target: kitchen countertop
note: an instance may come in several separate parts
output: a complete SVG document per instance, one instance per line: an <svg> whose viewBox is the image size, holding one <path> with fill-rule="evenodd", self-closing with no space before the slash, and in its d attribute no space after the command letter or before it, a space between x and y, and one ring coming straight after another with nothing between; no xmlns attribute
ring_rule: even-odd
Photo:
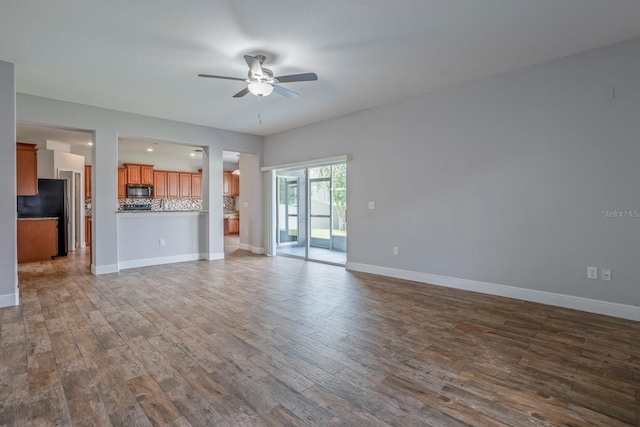
<svg viewBox="0 0 640 427"><path fill-rule="evenodd" d="M18 218L19 221L23 221L24 220L29 221L48 220L58 220L58 217L35 217L33 218Z"/></svg>
<svg viewBox="0 0 640 427"><path fill-rule="evenodd" d="M130 217L153 216L175 216L182 215L186 216L189 215L198 215L208 213L208 210L195 210L189 211L185 210L179 211L137 211L117 211L118 217Z"/></svg>

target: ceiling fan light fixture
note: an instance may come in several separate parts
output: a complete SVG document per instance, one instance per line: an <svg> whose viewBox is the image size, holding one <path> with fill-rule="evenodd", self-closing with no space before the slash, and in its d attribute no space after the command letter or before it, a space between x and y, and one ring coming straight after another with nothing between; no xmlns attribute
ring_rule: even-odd
<svg viewBox="0 0 640 427"><path fill-rule="evenodd" d="M258 96L267 96L272 93L274 88L271 84L261 81L256 81L248 84L248 89L253 95Z"/></svg>

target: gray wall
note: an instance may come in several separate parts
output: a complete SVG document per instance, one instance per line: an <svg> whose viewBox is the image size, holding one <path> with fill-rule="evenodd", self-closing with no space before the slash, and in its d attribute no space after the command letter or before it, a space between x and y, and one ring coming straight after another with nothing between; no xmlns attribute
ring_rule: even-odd
<svg viewBox="0 0 640 427"><path fill-rule="evenodd" d="M191 213L159 213L153 214L141 213L137 214L131 213L118 215L118 254L120 267L133 261L156 260L168 259L174 256L177 260L190 254L192 259L200 259L200 253L206 251L203 243L205 239L200 226L201 218L204 214L199 214ZM159 239L165 240L165 246L159 246Z"/></svg>
<svg viewBox="0 0 640 427"><path fill-rule="evenodd" d="M640 252L640 218L604 218L603 211L640 209L640 38L537 66L531 67L266 137L264 149L264 166L268 166L346 154L353 155L348 165L348 261L357 263L514 286L631 305L640 304L639 275L636 269ZM586 266L612 268L612 282L586 279ZM615 86L615 99L606 99L605 88ZM376 210L367 210L367 201L376 201ZM399 256L392 256L392 246L399 247Z"/></svg>
<svg viewBox="0 0 640 427"><path fill-rule="evenodd" d="M15 124L16 112L16 105L14 67L11 63L0 61L0 148L1 152L0 159L0 180L3 184L0 188L0 234L1 238L0 251L0 307L14 305L17 301L17 285L16 216L16 169L15 165L16 153L16 128Z"/></svg>

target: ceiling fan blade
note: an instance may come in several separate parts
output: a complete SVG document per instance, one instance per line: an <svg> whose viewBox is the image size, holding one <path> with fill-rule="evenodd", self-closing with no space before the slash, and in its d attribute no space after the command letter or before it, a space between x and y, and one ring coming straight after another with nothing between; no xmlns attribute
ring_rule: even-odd
<svg viewBox="0 0 640 427"><path fill-rule="evenodd" d="M244 56L244 57L250 69L252 74L256 76L263 76L262 66L259 59L258 58L247 55Z"/></svg>
<svg viewBox="0 0 640 427"><path fill-rule="evenodd" d="M242 81L246 81L246 79L240 78L230 77L213 75L203 74L198 74L199 77L212 78L222 79L233 80Z"/></svg>
<svg viewBox="0 0 640 427"><path fill-rule="evenodd" d="M293 99L298 98L299 94L295 92L285 88L277 85L273 85L274 87L274 91L279 94L288 98Z"/></svg>
<svg viewBox="0 0 640 427"><path fill-rule="evenodd" d="M249 89L247 88L244 89L232 96L235 98L243 97L244 96L248 93L249 93Z"/></svg>
<svg viewBox="0 0 640 427"><path fill-rule="evenodd" d="M314 81L318 79L317 75L314 73L304 73L302 74L298 74L276 77L275 79L280 83L292 82L305 81Z"/></svg>

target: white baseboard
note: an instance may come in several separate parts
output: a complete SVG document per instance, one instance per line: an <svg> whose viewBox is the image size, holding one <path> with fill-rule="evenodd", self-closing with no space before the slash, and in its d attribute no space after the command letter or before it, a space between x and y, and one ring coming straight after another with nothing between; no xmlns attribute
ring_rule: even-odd
<svg viewBox="0 0 640 427"><path fill-rule="evenodd" d="M19 305L19 293L17 292L15 293L0 295L0 308L10 307Z"/></svg>
<svg viewBox="0 0 640 427"><path fill-rule="evenodd" d="M118 265L120 269L126 269L135 268L158 265L192 261L199 260L204 258L199 252L194 254L188 254L172 256L152 258L138 259L136 260L120 261Z"/></svg>
<svg viewBox="0 0 640 427"><path fill-rule="evenodd" d="M240 244L239 247L239 249L246 250L250 251L255 254L264 254L264 248L256 247L253 246L249 244Z"/></svg>
<svg viewBox="0 0 640 427"><path fill-rule="evenodd" d="M472 280L384 267L351 262L347 262L345 268L349 270L363 272L447 287L516 299L584 311L632 320L640 321L640 307L585 298L529 289Z"/></svg>
<svg viewBox="0 0 640 427"><path fill-rule="evenodd" d="M91 266L91 270L92 274L97 275L116 273L119 272L119 268L118 264L107 265L97 266L92 264Z"/></svg>
<svg viewBox="0 0 640 427"><path fill-rule="evenodd" d="M223 260L225 257L224 252L221 252L217 253L210 253L205 256L204 259L211 260Z"/></svg>

